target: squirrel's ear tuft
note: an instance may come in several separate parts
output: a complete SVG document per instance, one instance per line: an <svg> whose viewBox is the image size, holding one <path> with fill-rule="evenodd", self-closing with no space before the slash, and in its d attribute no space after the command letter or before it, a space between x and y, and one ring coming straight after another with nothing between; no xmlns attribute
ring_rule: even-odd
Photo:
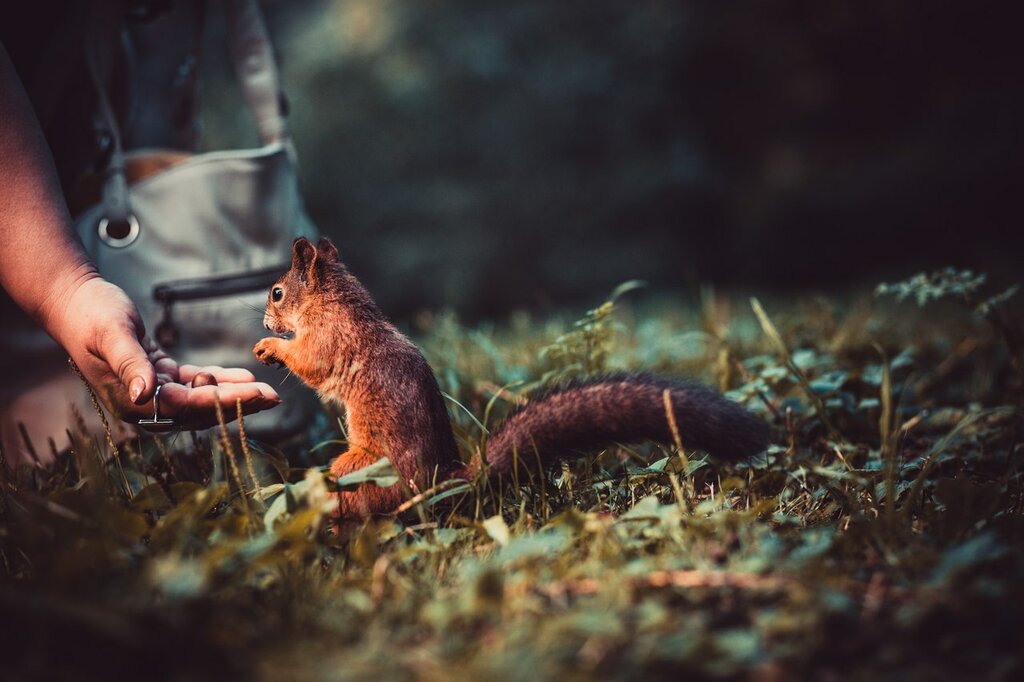
<svg viewBox="0 0 1024 682"><path fill-rule="evenodd" d="M307 238L303 237L299 237L293 242L292 269L298 273L301 280L304 284L308 284L312 275L315 271L317 256L317 250Z"/></svg>
<svg viewBox="0 0 1024 682"><path fill-rule="evenodd" d="M317 247L317 253L319 258L326 263L336 263L339 259L339 252L335 245L326 237L321 237L318 242Z"/></svg>

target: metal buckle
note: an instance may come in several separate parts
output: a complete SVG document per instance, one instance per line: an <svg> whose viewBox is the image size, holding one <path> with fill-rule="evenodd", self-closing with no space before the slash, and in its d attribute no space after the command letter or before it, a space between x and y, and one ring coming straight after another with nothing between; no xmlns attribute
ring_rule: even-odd
<svg viewBox="0 0 1024 682"><path fill-rule="evenodd" d="M100 219L97 230L100 238L104 243L113 248L123 248L128 246L136 240L139 234L140 229L138 221L134 214L129 214L126 219L128 226L128 233L123 237L115 237L109 233L110 221L105 217Z"/></svg>
<svg viewBox="0 0 1024 682"><path fill-rule="evenodd" d="M158 385L155 390L153 401L154 403L154 415L152 419L140 419L137 423L141 426L163 426L174 425L174 419L161 419L159 415L159 396L162 386L163 385Z"/></svg>

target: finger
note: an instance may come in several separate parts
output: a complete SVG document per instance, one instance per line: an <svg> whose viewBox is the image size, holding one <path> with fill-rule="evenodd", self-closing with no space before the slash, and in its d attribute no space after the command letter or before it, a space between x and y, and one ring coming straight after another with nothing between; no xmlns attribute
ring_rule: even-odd
<svg viewBox="0 0 1024 682"><path fill-rule="evenodd" d="M180 383L179 370L177 363L171 358L164 355L155 359L154 355L150 353L149 357L155 368L158 379L158 384L173 383Z"/></svg>
<svg viewBox="0 0 1024 682"><path fill-rule="evenodd" d="M154 365L157 373L157 382L159 386L166 383L180 383L179 370L178 363L161 349L147 336L143 338L142 344L144 349L146 349L150 362Z"/></svg>
<svg viewBox="0 0 1024 682"><path fill-rule="evenodd" d="M215 406L219 400L225 421L232 421L237 417L236 402L241 401L243 414L249 414L272 408L281 402L271 387L265 384L252 382L243 384L229 384L218 386L209 385L195 388L176 383L166 384L162 387L160 397L160 416L173 419L177 428L199 429L212 427L218 423Z"/></svg>
<svg viewBox="0 0 1024 682"><path fill-rule="evenodd" d="M115 372L133 404L140 405L149 400L156 385L156 371L134 331L125 326L112 328L103 338L98 347L99 354L111 369Z"/></svg>
<svg viewBox="0 0 1024 682"><path fill-rule="evenodd" d="M208 385L217 385L219 383L213 375L209 373L200 371L195 374L190 384L194 388L196 388Z"/></svg>
<svg viewBox="0 0 1024 682"><path fill-rule="evenodd" d="M192 393L189 398L189 407L202 410L211 409L218 398L222 405L234 406L237 400L242 400L244 409L248 404L263 410L281 403L281 399L277 392L268 384L261 382L246 382L204 386L191 389Z"/></svg>
<svg viewBox="0 0 1024 682"><path fill-rule="evenodd" d="M200 366L186 364L179 367L180 382L184 384L190 383L197 372L204 372L212 374L219 383L251 383L256 381L255 376L250 371L240 368L226 368L214 365Z"/></svg>
<svg viewBox="0 0 1024 682"><path fill-rule="evenodd" d="M261 393L266 400L278 403L282 400L276 390L270 385L264 382L254 382L261 392Z"/></svg>

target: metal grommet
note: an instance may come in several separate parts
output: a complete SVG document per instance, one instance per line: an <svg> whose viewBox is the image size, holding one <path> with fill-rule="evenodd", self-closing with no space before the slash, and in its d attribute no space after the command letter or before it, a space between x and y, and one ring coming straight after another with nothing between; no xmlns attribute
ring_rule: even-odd
<svg viewBox="0 0 1024 682"><path fill-rule="evenodd" d="M128 230L127 234L122 237L116 237L110 233L110 221L105 217L101 218L98 224L98 233L100 238L104 243L113 248L123 248L133 243L138 237L140 230L138 221L134 214L129 214L126 219Z"/></svg>

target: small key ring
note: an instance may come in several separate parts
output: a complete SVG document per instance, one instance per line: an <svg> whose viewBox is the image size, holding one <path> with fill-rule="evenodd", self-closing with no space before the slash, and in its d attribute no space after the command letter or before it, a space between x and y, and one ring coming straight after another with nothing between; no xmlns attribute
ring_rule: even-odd
<svg viewBox="0 0 1024 682"><path fill-rule="evenodd" d="M159 395L163 385L158 385L155 390L153 399L154 407L154 414L152 419L140 419L137 423L141 426L165 426L174 425L174 419L161 419L159 415Z"/></svg>

